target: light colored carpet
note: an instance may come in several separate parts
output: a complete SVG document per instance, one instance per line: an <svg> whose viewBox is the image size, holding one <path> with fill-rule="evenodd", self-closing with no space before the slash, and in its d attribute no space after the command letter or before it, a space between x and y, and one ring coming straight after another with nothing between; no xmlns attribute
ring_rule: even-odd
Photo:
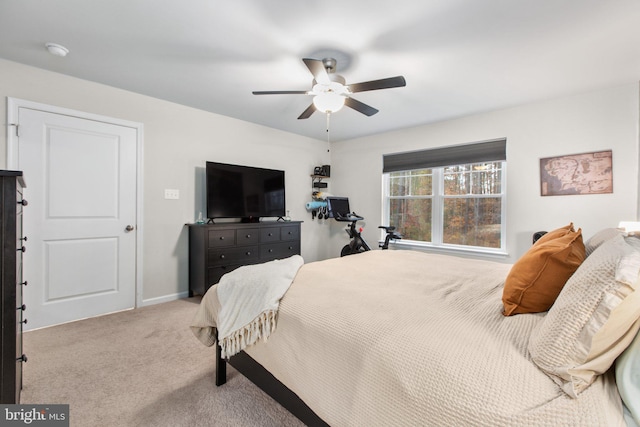
<svg viewBox="0 0 640 427"><path fill-rule="evenodd" d="M302 423L230 366L227 373L228 383L220 387L214 386L215 349L203 346L191 333L189 325L199 303L199 298L190 298L80 321L24 333L24 348L29 360L24 365L24 380L21 403L51 404L58 403L70 404L71 426L190 426L275 426L301 427Z"/></svg>

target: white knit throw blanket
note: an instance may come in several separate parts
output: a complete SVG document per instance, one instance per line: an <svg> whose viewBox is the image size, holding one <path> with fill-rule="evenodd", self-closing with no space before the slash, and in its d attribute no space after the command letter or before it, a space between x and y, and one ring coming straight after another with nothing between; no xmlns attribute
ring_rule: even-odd
<svg viewBox="0 0 640 427"><path fill-rule="evenodd" d="M222 351L220 355L224 358L228 358L253 344L259 339L266 340L276 327L276 317L280 301L290 286L298 270L304 263L303 259L299 254L285 259L272 261L261 264L244 266L224 275L217 286L217 294L221 306L217 323L219 343Z"/></svg>

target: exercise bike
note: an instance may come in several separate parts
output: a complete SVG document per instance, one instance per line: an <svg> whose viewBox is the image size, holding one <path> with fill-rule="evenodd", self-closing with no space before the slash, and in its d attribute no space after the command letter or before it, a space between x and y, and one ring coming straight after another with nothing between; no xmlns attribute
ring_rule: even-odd
<svg viewBox="0 0 640 427"><path fill-rule="evenodd" d="M363 228L356 228L356 222L365 219L350 210L348 197L329 197L326 199L327 205L327 218L333 218L337 221L342 222L350 222L350 224L345 230L351 239L349 243L342 248L340 256L352 255L371 250L370 247L361 235ZM378 245L382 250L387 249L391 240L398 240L403 237L396 231L394 226L379 226L378 228L385 230L387 234L384 241Z"/></svg>
<svg viewBox="0 0 640 427"><path fill-rule="evenodd" d="M340 255L341 257L360 253L371 250L370 246L367 243L362 236L363 227L356 228L357 221L365 219L353 213L349 214L345 215L336 214L334 217L337 221L346 222L350 222L350 224L345 230L351 239L349 243L342 248ZM386 234L385 240L379 243L379 247L383 250L388 249L390 241L402 239L402 236L396 231L394 226L379 226L378 228L385 230Z"/></svg>

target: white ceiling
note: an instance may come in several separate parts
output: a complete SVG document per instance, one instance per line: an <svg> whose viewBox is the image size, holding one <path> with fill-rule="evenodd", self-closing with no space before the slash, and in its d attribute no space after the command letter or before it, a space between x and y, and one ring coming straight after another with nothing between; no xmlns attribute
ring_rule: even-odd
<svg viewBox="0 0 640 427"><path fill-rule="evenodd" d="M253 96L252 90L310 90L312 77L300 58L334 56L338 61L337 72L353 83L401 75L406 78L407 87L358 93L353 97L381 111L369 118L347 107L331 116L331 141L337 141L397 129L640 80L640 0L354 0L350 1L254 0L215 1L211 0L0 0L0 54L2 58L101 83L317 139L326 140L326 118L317 112L308 120L296 120L312 100L306 95ZM47 41L62 44L71 51L65 59L48 54L44 46Z"/></svg>

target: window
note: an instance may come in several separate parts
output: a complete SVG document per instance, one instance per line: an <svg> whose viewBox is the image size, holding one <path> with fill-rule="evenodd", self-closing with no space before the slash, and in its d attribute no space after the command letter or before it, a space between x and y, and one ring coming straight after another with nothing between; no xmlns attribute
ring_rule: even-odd
<svg viewBox="0 0 640 427"><path fill-rule="evenodd" d="M506 178L505 140L500 140L455 147L394 155L385 157L384 181L385 217L387 224L395 225L403 237L403 242L451 248L501 252L505 251L505 216L506 196L504 191ZM482 161L459 163L449 163L460 159L469 160L469 152ZM416 166L417 161L427 167L403 169L404 165ZM401 155L406 161L398 161ZM495 157L489 161L485 157ZM435 166L433 158L438 158ZM470 148L460 151L461 147ZM443 162L450 164L436 165ZM496 144L499 149L495 152Z"/></svg>

